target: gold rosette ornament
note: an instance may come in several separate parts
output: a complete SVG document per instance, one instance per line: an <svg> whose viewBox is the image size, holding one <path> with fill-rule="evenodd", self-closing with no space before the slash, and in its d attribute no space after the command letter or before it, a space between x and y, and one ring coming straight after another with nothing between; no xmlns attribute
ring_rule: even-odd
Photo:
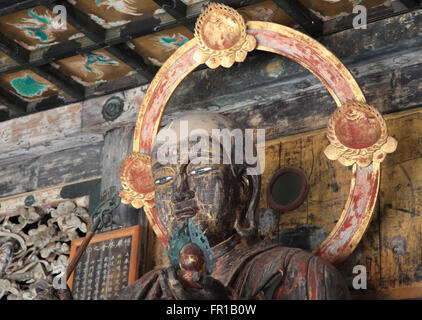
<svg viewBox="0 0 422 320"><path fill-rule="evenodd" d="M397 146L397 141L387 133L387 127L385 121L379 112L374 108L365 103L357 102L349 102L346 106L339 108L333 113L328 122L327 133L327 137L331 144L323 151L329 160L337 160L342 164L346 166L357 164L361 167L366 167L372 162L382 162L385 158L386 154L394 152Z"/></svg>
<svg viewBox="0 0 422 320"><path fill-rule="evenodd" d="M215 3L211 3L201 14L198 19L195 26L195 37L199 45L199 49L194 53L194 59L199 63L205 63L209 68L214 69L221 65L229 69L235 62L242 62L246 59L247 53L255 49L256 45L256 40L253 36L246 34L246 25L241 15L234 9L224 5Z"/></svg>
<svg viewBox="0 0 422 320"><path fill-rule="evenodd" d="M150 156L136 152L131 152L122 162L119 168L119 176L123 189L120 193L121 201L126 204L132 204L132 206L138 209L145 206L149 207L153 206L153 202L150 204L149 202L154 199L155 186L152 175Z"/></svg>

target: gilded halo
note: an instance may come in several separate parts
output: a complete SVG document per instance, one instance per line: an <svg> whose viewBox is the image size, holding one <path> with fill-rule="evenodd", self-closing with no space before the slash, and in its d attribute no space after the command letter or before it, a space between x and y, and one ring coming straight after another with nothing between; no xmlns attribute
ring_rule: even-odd
<svg viewBox="0 0 422 320"><path fill-rule="evenodd" d="M246 34L246 25L242 17L237 11L230 7L221 4L211 3L201 14L198 19L195 26L195 37L199 43L199 48L195 53L194 58L197 62L204 63L209 67L213 69L219 66L230 68L236 62L242 62L246 59L247 53L255 49L256 45L256 40L253 36Z"/></svg>
<svg viewBox="0 0 422 320"><path fill-rule="evenodd" d="M386 123L381 114L374 108L362 102L349 102L343 108L338 108L331 116L328 122L327 130L327 137L331 144L323 151L329 160L337 160L345 166L349 166L355 163L362 167L368 166L372 161L380 163L385 159L386 153L390 153L394 152L397 146L397 141L392 137L388 136Z"/></svg>

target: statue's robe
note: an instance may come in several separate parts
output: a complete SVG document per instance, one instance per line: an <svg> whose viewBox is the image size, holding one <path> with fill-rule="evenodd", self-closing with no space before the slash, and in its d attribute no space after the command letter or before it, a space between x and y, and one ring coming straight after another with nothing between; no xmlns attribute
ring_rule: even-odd
<svg viewBox="0 0 422 320"><path fill-rule="evenodd" d="M217 263L212 276L234 291L237 296L242 299L281 299L304 300L350 299L349 291L341 275L332 265L320 258L300 249L283 247L263 240L250 246L240 240L224 245L221 249L214 252ZM147 299L151 297L151 291L158 278L158 270L152 270L123 290L119 299Z"/></svg>

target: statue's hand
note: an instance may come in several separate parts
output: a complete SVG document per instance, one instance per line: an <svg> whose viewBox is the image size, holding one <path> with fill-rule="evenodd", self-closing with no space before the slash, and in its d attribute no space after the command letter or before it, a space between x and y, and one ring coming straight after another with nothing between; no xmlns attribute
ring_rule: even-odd
<svg viewBox="0 0 422 320"><path fill-rule="evenodd" d="M55 289L53 285L53 280L51 276L47 278L39 281L35 283L35 288L37 295L35 299L38 300L72 300L72 296L69 288L63 289Z"/></svg>
<svg viewBox="0 0 422 320"><path fill-rule="evenodd" d="M160 299L173 300L171 299L182 300L229 300L234 298L231 290L226 287L218 280L208 275L196 272L191 279L198 285L198 288L187 287L183 285L173 265L169 267L160 271L158 277L158 282L161 289L155 292L161 292Z"/></svg>

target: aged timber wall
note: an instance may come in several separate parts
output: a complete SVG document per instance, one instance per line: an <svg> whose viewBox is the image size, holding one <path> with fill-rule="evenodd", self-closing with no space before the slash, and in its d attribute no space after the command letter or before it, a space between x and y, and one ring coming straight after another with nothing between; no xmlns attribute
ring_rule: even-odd
<svg viewBox="0 0 422 320"><path fill-rule="evenodd" d="M374 297L414 298L422 296L422 253L420 247L422 224L420 219L422 203L419 192L422 188L421 163L422 146L420 142L422 115L418 107L422 107L422 10L372 23L364 30L349 30L330 35L320 39L353 73L369 102L386 116L391 133L399 142L398 150L383 163L381 189L376 216L366 236L351 257L340 268L350 285L353 275L351 271L354 265L361 264L366 266L368 271L368 290L354 292L355 298ZM226 114L249 128L265 128L268 141L266 170L264 174L262 196L270 176L280 167L294 165L304 169L310 180L311 189L305 203L294 211L279 216L277 222L269 233L274 240L286 245L286 239L296 237L296 245L306 238L310 247L316 246L334 226L346 199L350 180L350 171L334 162L328 161L321 152L328 143L322 130L336 107L328 93L318 80L296 64L286 59L266 53L256 52L245 63L237 64L230 69L202 70L196 72L183 81L170 101L163 120L163 124L175 117L194 110L207 110ZM96 179L107 174L102 168L108 151L104 151L104 140L112 140L112 132L125 131L117 128L133 126L143 97L148 87L144 86L118 93L0 123L0 205L0 214L14 214L12 201L18 201L20 205L27 194L50 194L46 190L55 190L52 194L56 202L62 186ZM123 113L113 121L105 120L102 115L103 104L112 96L118 96L125 101ZM156 265L162 263L162 252L157 251L153 261ZM114 178L108 177L109 183L104 189L115 185ZM117 149L122 137L116 135L115 144ZM260 206L267 207L263 196Z"/></svg>

